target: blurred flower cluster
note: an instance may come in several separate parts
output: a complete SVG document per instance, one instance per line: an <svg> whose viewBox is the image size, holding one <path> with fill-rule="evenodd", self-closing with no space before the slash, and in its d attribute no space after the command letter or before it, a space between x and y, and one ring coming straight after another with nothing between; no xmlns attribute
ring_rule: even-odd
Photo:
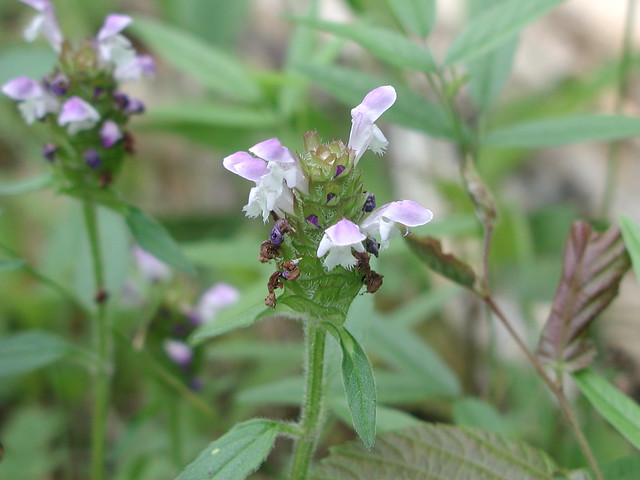
<svg viewBox="0 0 640 480"><path fill-rule="evenodd" d="M53 72L41 79L34 79L24 76L12 79L2 86L2 93L18 102L18 107L26 123L31 124L38 120L46 124L50 140L42 148L43 155L52 165L63 187L79 188L96 186L107 187L119 170L125 154L133 152L133 139L125 128L130 116L142 113L145 109L141 101L130 98L119 89L119 82L133 81L154 73L154 63L150 56L137 54L130 41L120 33L133 21L127 15L109 14L95 37L73 44L64 38L59 28L53 6L49 0L19 0L35 9L37 13L24 31L26 40L32 41L40 35L44 36L58 56L58 64Z"/></svg>

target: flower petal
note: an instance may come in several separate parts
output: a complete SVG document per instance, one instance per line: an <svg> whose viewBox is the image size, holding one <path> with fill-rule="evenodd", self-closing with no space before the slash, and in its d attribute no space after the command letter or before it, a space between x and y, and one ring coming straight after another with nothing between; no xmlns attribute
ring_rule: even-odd
<svg viewBox="0 0 640 480"><path fill-rule="evenodd" d="M355 162L356 164L368 147L370 148L380 155L388 144L387 140L379 129L374 123L386 110L392 106L397 97L395 89L391 86L383 86L375 89L368 93L360 104L351 110L352 124L348 145L355 153Z"/></svg>
<svg viewBox="0 0 640 480"><path fill-rule="evenodd" d="M100 130L101 143L104 148L110 148L123 137L122 133L115 122L111 120L106 120L103 124Z"/></svg>
<svg viewBox="0 0 640 480"><path fill-rule="evenodd" d="M2 86L2 92L6 95L15 100L21 101L41 96L44 92L40 84L36 81L28 77L22 76L23 77L18 77L7 82Z"/></svg>
<svg viewBox="0 0 640 480"><path fill-rule="evenodd" d="M136 265L146 279L150 282L154 283L170 279L171 274L171 270L165 263L159 260L154 256L137 245L134 245L133 250L133 254Z"/></svg>
<svg viewBox="0 0 640 480"><path fill-rule="evenodd" d="M192 361L193 355L193 351L190 346L183 342L176 340L168 339L164 341L163 347L166 353L172 361L179 365L184 366L188 365Z"/></svg>
<svg viewBox="0 0 640 480"><path fill-rule="evenodd" d="M98 41L102 42L110 37L119 33L123 30L132 22L132 18L126 15L118 14L111 14L106 17L104 22L96 37Z"/></svg>
<svg viewBox="0 0 640 480"><path fill-rule="evenodd" d="M74 96L67 100L62 106L62 110L58 118L58 123L60 126L70 123L89 121L93 121L97 122L100 118L99 113L94 108L94 107L80 97Z"/></svg>
<svg viewBox="0 0 640 480"><path fill-rule="evenodd" d="M249 149L249 152L269 162L286 163L296 163L295 159L289 150L289 149L282 145L280 141L276 138L271 138L255 145Z"/></svg>
<svg viewBox="0 0 640 480"><path fill-rule="evenodd" d="M372 123L373 123L388 109L394 104L397 98L397 94L393 86L381 86L369 92L360 104L351 110L352 118L361 113Z"/></svg>
<svg viewBox="0 0 640 480"><path fill-rule="evenodd" d="M265 174L269 173L266 162L261 159L254 157L247 152L239 151L223 159L223 166L228 170L244 178L258 183Z"/></svg>
<svg viewBox="0 0 640 480"><path fill-rule="evenodd" d="M240 297L239 291L231 285L221 282L216 284L205 292L201 297L193 313L200 322L206 322L211 321L218 312L223 309L236 303Z"/></svg>
<svg viewBox="0 0 640 480"><path fill-rule="evenodd" d="M396 223L408 227L413 227L425 224L432 220L433 216L431 211L410 200L403 200L386 204L375 210L361 223L361 230L370 235L380 235L382 248L387 248L389 239L395 231L393 228Z"/></svg>
<svg viewBox="0 0 640 480"><path fill-rule="evenodd" d="M346 219L339 220L339 222L325 230L325 233L329 238L334 246L342 246L353 245L363 241L366 237L360 230L358 226L352 222Z"/></svg>

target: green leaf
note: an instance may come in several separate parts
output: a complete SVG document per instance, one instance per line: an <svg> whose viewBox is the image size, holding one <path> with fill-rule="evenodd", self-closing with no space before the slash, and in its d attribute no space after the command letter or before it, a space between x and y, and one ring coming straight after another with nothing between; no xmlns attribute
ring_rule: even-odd
<svg viewBox="0 0 640 480"><path fill-rule="evenodd" d="M354 107L359 104L367 93L375 88L391 83L388 79L374 76L352 69L341 67L310 64L300 64L296 66L301 73L349 107ZM433 103L409 89L403 87L395 86L398 96L396 103L384 115L385 120L410 128L425 132L436 137L453 138L454 134L449 120L442 107Z"/></svg>
<svg viewBox="0 0 640 480"><path fill-rule="evenodd" d="M393 31L364 23L344 24L324 21L311 18L293 18L294 21L331 33L341 38L350 39L357 43L370 53L392 66L400 68L406 68L429 73L435 69L435 62L430 51L410 40L404 36Z"/></svg>
<svg viewBox="0 0 640 480"><path fill-rule="evenodd" d="M249 75L244 66L229 54L185 31L149 18L137 17L131 27L145 42L168 62L181 71L191 76L213 91L235 99L250 102L257 101L262 97L262 93L256 81Z"/></svg>
<svg viewBox="0 0 640 480"><path fill-rule="evenodd" d="M233 128L245 128L249 129L271 127L277 124L278 120L273 112L239 105L221 104L208 102L194 104L190 103L155 107L144 115L144 124L146 128L158 126L172 125L178 123L192 124L206 126Z"/></svg>
<svg viewBox="0 0 640 480"><path fill-rule="evenodd" d="M466 264L453 255L444 253L442 249L440 241L433 237L427 236L420 237L413 235L409 235L404 238L413 252L430 268L438 273L455 282L472 290L476 280L476 276L473 270Z"/></svg>
<svg viewBox="0 0 640 480"><path fill-rule="evenodd" d="M500 147L539 148L563 145L580 142L602 142L637 136L640 131L640 118L635 118L620 116L586 115L573 115L569 116L542 119L509 126L489 132L482 140L484 146Z"/></svg>
<svg viewBox="0 0 640 480"><path fill-rule="evenodd" d="M26 265L26 261L22 259L16 258L11 259L0 259L0 272L8 272L18 270Z"/></svg>
<svg viewBox="0 0 640 480"><path fill-rule="evenodd" d="M500 434L507 434L508 428L503 418L497 410L490 404L478 398L466 397L455 401L453 408L453 416L455 424L459 426L477 428Z"/></svg>
<svg viewBox="0 0 640 480"><path fill-rule="evenodd" d="M0 377L27 373L48 365L58 360L70 351L69 345L59 337L48 332L37 330L33 330L0 337Z"/></svg>
<svg viewBox="0 0 640 480"><path fill-rule="evenodd" d="M573 371L583 368L591 361L595 353L592 343L586 336L587 328L618 294L620 281L630 266L629 258L626 252L618 228L612 228L604 232L595 232L590 225L584 222L576 221L572 226L566 242L563 260L563 271L554 297L553 304L549 317L543 329L536 353L543 361L553 366L558 372Z"/></svg>
<svg viewBox="0 0 640 480"><path fill-rule="evenodd" d="M136 241L142 248L170 266L174 268L191 274L195 274L195 269L191 263L183 254L177 244L163 226L154 219L150 217L137 207L130 206L127 211L126 217L126 221Z"/></svg>
<svg viewBox="0 0 640 480"><path fill-rule="evenodd" d="M52 184L53 178L51 174L45 174L37 176L12 182L0 184L0 196L20 195L40 190Z"/></svg>
<svg viewBox="0 0 640 480"><path fill-rule="evenodd" d="M640 225L629 218L625 216L621 216L620 221L620 225L623 238L625 245L630 257L638 282L640 282Z"/></svg>
<svg viewBox="0 0 640 480"><path fill-rule="evenodd" d="M436 4L435 0L387 0L388 5L392 11L398 22L402 24L405 29L423 38L428 36L435 20L436 12Z"/></svg>
<svg viewBox="0 0 640 480"><path fill-rule="evenodd" d="M604 418L636 448L640 450L640 406L633 400L621 392L606 380L590 370L585 369L573 374L574 379L582 392L587 398L591 404Z"/></svg>
<svg viewBox="0 0 640 480"><path fill-rule="evenodd" d="M640 455L634 455L632 456L624 457L604 464L600 464L601 473L606 480L637 480L640 476Z"/></svg>
<svg viewBox="0 0 640 480"><path fill-rule="evenodd" d="M236 425L226 434L210 444L201 453L175 480L242 480L256 470L270 452L278 432L279 427L277 423L266 419L253 419Z"/></svg>
<svg viewBox="0 0 640 480"><path fill-rule="evenodd" d="M376 387L371 365L363 349L354 337L343 327L338 327L326 322L322 324L330 333L338 338L342 352L342 375L347 401L355 429L367 449L371 449L374 445L376 432Z"/></svg>
<svg viewBox="0 0 640 480"><path fill-rule="evenodd" d="M479 430L463 429L451 426L421 423L409 428L380 434L375 447L369 452L354 442L331 448L329 457L322 460L311 475L311 480L396 480L400 479L423 480L466 479L499 480L511 479L524 480L553 480L556 468L551 460L545 453L522 442Z"/></svg>
<svg viewBox="0 0 640 480"><path fill-rule="evenodd" d="M446 54L445 61L447 65L469 60L491 50L507 40L529 24L533 22L559 4L563 0L529 0L525 2L518 0L508 0L495 5L481 14L467 24L463 30L453 41Z"/></svg>
<svg viewBox="0 0 640 480"><path fill-rule="evenodd" d="M383 432L402 429L419 423L418 419L403 411L393 408L377 405L377 420L376 424L378 433ZM348 406L343 398L330 398L330 407L333 413L337 416L344 422L348 424L351 420L351 415Z"/></svg>

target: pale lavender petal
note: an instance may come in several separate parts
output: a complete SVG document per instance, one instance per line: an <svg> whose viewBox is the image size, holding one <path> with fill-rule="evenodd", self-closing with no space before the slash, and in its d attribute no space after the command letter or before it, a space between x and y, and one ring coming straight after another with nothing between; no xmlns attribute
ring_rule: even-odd
<svg viewBox="0 0 640 480"><path fill-rule="evenodd" d="M282 145L280 141L276 138L271 138L255 145L249 149L249 152L269 162L286 163L295 163L295 159L289 150L289 149Z"/></svg>
<svg viewBox="0 0 640 480"><path fill-rule="evenodd" d="M110 148L118 141L123 137L122 133L115 122L111 120L106 120L103 124L100 130L101 143L104 148Z"/></svg>
<svg viewBox="0 0 640 480"><path fill-rule="evenodd" d="M351 110L352 117L362 113L373 123L388 109L395 103L397 96L395 89L391 86L381 86L368 93L360 104Z"/></svg>
<svg viewBox="0 0 640 480"><path fill-rule="evenodd" d="M49 0L19 0L20 2L25 4L39 11L42 11L49 7L53 7L52 6Z"/></svg>
<svg viewBox="0 0 640 480"><path fill-rule="evenodd" d="M61 126L68 125L68 132L73 135L79 131L92 128L100 120L100 116L94 107L79 97L75 96L67 100L62 106L62 110L58 118L58 124Z"/></svg>
<svg viewBox="0 0 640 480"><path fill-rule="evenodd" d="M164 342L163 346L166 353L177 365L185 366L192 362L193 356L193 351L190 346L183 342L176 340L171 340L169 339Z"/></svg>
<svg viewBox="0 0 640 480"><path fill-rule="evenodd" d="M119 33L127 27L132 21L131 17L126 15L118 14L111 14L106 17L102 27L99 31L97 35L97 40L101 42L105 40L110 37Z"/></svg>
<svg viewBox="0 0 640 480"><path fill-rule="evenodd" d="M211 321L219 311L236 303L240 299L240 294L238 290L232 286L221 282L216 284L203 294L193 312L192 315L199 323Z"/></svg>
<svg viewBox="0 0 640 480"><path fill-rule="evenodd" d="M6 95L15 100L21 101L41 96L43 95L43 89L38 82L30 78L22 76L23 77L18 77L7 82L2 86L2 92Z"/></svg>
<svg viewBox="0 0 640 480"><path fill-rule="evenodd" d="M153 76L155 73L155 64L151 56L145 55L137 55L126 63L117 66L114 72L114 78L119 81L137 81L143 76Z"/></svg>
<svg viewBox="0 0 640 480"><path fill-rule="evenodd" d="M389 203L380 207L380 215L392 221L408 227L414 227L426 224L433 219L433 212L410 200L403 200Z"/></svg>
<svg viewBox="0 0 640 480"><path fill-rule="evenodd" d="M40 13L33 18L29 25L25 28L24 33L25 38L29 41L35 40L39 33L42 33L55 51L59 53L62 47L63 39L52 4L47 0L19 0L32 7Z"/></svg>
<svg viewBox="0 0 640 480"><path fill-rule="evenodd" d="M223 159L223 166L228 170L244 178L258 183L263 176L269 173L266 162L261 159L256 158L249 154L250 153L240 151L228 156Z"/></svg>
<svg viewBox="0 0 640 480"><path fill-rule="evenodd" d="M325 233L329 238L334 246L342 246L353 245L364 240L366 237L360 230L358 226L352 222L346 219L343 219L334 225L326 229Z"/></svg>
<svg viewBox="0 0 640 480"><path fill-rule="evenodd" d="M154 256L137 245L134 245L133 250L133 254L135 262L138 268L147 280L153 283L168 280L171 276L171 270L165 263L159 260Z"/></svg>

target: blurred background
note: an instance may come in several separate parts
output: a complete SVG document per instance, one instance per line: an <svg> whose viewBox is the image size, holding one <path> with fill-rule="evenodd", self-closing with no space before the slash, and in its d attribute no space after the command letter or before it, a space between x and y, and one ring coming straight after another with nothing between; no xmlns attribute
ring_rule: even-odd
<svg viewBox="0 0 640 480"><path fill-rule="evenodd" d="M241 214L251 185L223 169L222 158L275 135L292 150L302 150L302 133L315 128L323 139L348 139L351 109L369 91L363 87L354 101L318 72L333 72L336 65L374 75L434 99L421 76L383 64L355 43L301 25L294 18L310 15L312 2L288 0L165 0L105 1L55 0L57 16L68 40L94 36L107 13L125 13L135 18L125 34L157 61L157 75L122 89L145 102L147 112L130 123L137 153L127 161L117 188L124 198L160 219L199 268L197 279L178 274L162 285L146 283L130 256L131 242L122 219L105 210L101 215L111 289L117 292L117 360L110 426L112 479L170 479L210 441L239 421L256 415L296 419L301 357L299 325L277 317L198 346L197 388L189 382L195 378L172 363L161 346L203 291L221 280L239 289L244 299L263 295L270 268L257 262L258 247L270 228ZM0 273L0 335L38 328L81 347L42 369L15 374L0 371L0 438L6 449L0 479L86 479L89 402L86 387L91 371L82 355L89 335L83 311L92 301L87 278L88 255L78 216L78 203L49 187L19 195L9 186L47 173L40 150L47 137L39 126L25 126L12 100L0 97L0 258L23 258L29 267ZM389 408L388 424L419 418L492 428L541 446L566 468L582 461L570 435L560 428L553 402L505 333L488 323L482 307L458 288L427 271L399 241L378 262L386 283L374 297L359 298L353 316L376 316L379 326L363 334L376 369L381 402ZM477 168L497 200L499 215L492 255L493 281L498 297L534 349L560 274L563 243L572 220L614 221L620 213L640 221L638 140L620 142L618 164L607 191L610 144L588 143L542 149L482 149ZM524 31L513 45L512 69L498 97L481 115L487 126L506 125L528 119L586 112L638 116L638 28L632 34L633 51L624 98L619 104L620 57L629 1L568 0ZM458 174L459 149L450 141L393 120L392 109L380 124L391 144L383 158L368 153L361 162L366 189L375 192L379 204L406 197L433 209L435 221L415 233L435 235L473 266L480 265L482 231ZM637 282L629 276L618 299L596 324L601 363L625 392L640 398L640 365ZM25 43L21 33L34 11L17 1L0 2L0 84L19 75L41 76L52 70L56 59L45 42ZM318 17L343 23L361 19L394 30L400 29L387 0L322 0L316 3ZM437 1L436 19L427 42L438 60L481 0ZM579 400L585 428L599 459L610 460L632 450ZM339 401L333 408L326 445L354 438ZM257 478L276 478L286 465L289 442L282 440ZM463 82L455 101L459 117L472 122L480 112ZM132 342L143 330L147 336L143 349ZM417 358L397 360L409 351Z"/></svg>

